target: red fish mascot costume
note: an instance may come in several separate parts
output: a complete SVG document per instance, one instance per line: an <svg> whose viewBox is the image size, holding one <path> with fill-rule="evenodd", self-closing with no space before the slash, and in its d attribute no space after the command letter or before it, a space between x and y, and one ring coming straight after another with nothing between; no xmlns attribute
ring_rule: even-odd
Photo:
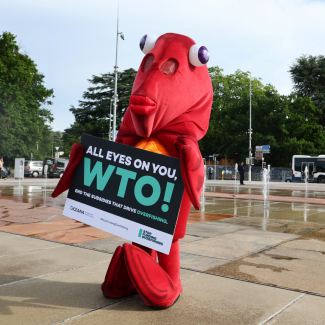
<svg viewBox="0 0 325 325"><path fill-rule="evenodd" d="M101 287L104 295L109 298L116 298L138 293L143 299L146 305L155 309L161 309L169 307L175 303L181 294L179 239L185 236L186 226L191 204L198 210L200 206L199 200L203 185L205 171L201 154L197 143L205 134L208 128L213 95L212 85L206 65L209 58L209 53L206 47L197 44L190 38L179 34L167 33L158 38L149 34L144 36L140 42L140 48L146 54L141 64L134 83L128 107L117 137L116 142L175 157L180 159L182 176L185 188L175 231L169 255L161 253L134 243L117 247L111 261L104 281ZM74 144L71 152L69 165L51 197L55 197L69 188L73 173L82 158L84 148L79 144Z"/></svg>

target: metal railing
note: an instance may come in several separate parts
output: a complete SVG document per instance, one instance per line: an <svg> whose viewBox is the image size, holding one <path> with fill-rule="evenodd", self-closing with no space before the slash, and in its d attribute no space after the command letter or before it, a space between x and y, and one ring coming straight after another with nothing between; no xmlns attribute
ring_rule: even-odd
<svg viewBox="0 0 325 325"><path fill-rule="evenodd" d="M222 171L224 171L224 180L230 180L234 179L235 171L235 166L215 165L206 165L206 179L217 180L222 180ZM271 167L270 177L270 181L280 181L284 182L287 178L291 176L291 168L285 168ZM256 167L252 166L252 170L251 181L262 181L262 172L261 174L262 167ZM248 167L244 166L245 172L244 176L244 180L248 181ZM211 172L209 172L209 168L213 168ZM237 173L237 179L240 177Z"/></svg>

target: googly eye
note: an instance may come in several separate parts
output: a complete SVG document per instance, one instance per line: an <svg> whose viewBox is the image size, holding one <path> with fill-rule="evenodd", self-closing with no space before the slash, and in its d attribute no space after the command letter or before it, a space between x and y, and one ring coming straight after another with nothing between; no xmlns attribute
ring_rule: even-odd
<svg viewBox="0 0 325 325"><path fill-rule="evenodd" d="M209 52L207 48L206 47L199 44L196 44L192 46L189 53L189 60L191 64L197 67L199 67L205 65L209 60Z"/></svg>
<svg viewBox="0 0 325 325"><path fill-rule="evenodd" d="M145 34L141 39L139 44L141 51L145 54L146 54L152 50L154 48L156 41L158 37L156 35L152 34Z"/></svg>

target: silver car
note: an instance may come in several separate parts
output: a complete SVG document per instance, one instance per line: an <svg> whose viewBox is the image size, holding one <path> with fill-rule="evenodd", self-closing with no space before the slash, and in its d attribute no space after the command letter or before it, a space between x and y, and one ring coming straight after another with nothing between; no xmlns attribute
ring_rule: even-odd
<svg viewBox="0 0 325 325"><path fill-rule="evenodd" d="M42 175L43 162L41 161L37 161L25 160L24 171L24 175L25 177L30 176L37 177L40 175Z"/></svg>

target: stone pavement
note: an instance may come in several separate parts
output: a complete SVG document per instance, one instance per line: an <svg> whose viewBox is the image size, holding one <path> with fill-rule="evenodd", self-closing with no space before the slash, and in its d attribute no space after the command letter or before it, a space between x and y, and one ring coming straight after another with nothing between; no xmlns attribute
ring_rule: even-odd
<svg viewBox="0 0 325 325"><path fill-rule="evenodd" d="M156 311L148 309L138 295L123 299L107 299L102 296L100 288L113 252L124 240L62 216L63 196L56 202L46 196L41 196L38 189L29 189L19 195L9 195L9 189L0 188L0 260L0 324L96 324L100 323L125 324L325 324L325 287L323 279L323 272L325 265L325 218L324 207L307 203L267 202L256 200L225 199L216 197L206 198L203 212L191 212L185 238L180 241L183 292L178 302L168 310Z"/></svg>

